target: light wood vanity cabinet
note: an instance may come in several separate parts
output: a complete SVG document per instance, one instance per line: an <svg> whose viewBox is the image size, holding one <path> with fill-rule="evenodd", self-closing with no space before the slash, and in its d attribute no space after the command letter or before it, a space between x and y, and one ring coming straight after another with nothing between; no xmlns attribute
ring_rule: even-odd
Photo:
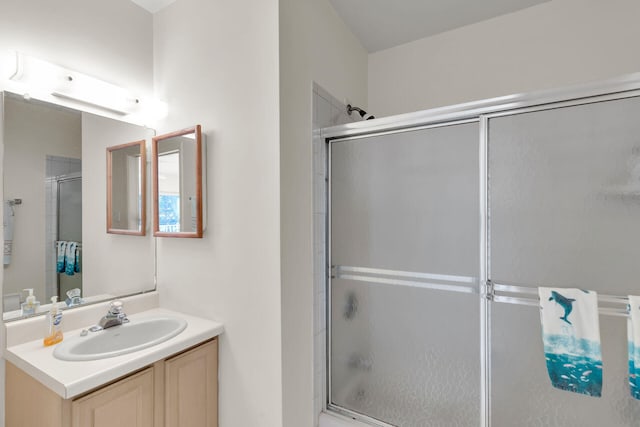
<svg viewBox="0 0 640 427"><path fill-rule="evenodd" d="M154 427L154 368L151 367L92 392L71 402L72 427L88 426L95 427L120 426L143 427Z"/></svg>
<svg viewBox="0 0 640 427"><path fill-rule="evenodd" d="M6 427L213 427L217 426L218 393L217 374L217 338L158 362L144 369L73 399L65 400L7 361L6 374Z"/></svg>
<svg viewBox="0 0 640 427"><path fill-rule="evenodd" d="M214 346L218 343L207 343L196 351L191 351L183 353L165 361L165 418L164 427L217 427L217 348L208 350L203 347L209 345Z"/></svg>

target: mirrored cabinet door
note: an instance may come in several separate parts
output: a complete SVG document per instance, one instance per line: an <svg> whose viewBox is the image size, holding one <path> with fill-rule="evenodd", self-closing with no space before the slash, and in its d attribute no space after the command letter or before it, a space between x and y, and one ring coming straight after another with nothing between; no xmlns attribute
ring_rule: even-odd
<svg viewBox="0 0 640 427"><path fill-rule="evenodd" d="M146 231L146 155L145 140L133 142L107 148L107 233L137 235L144 236Z"/></svg>
<svg viewBox="0 0 640 427"><path fill-rule="evenodd" d="M169 237L185 237L200 238L203 234L203 142L200 124L197 126L153 138L152 147L153 152L154 230L154 236Z"/></svg>

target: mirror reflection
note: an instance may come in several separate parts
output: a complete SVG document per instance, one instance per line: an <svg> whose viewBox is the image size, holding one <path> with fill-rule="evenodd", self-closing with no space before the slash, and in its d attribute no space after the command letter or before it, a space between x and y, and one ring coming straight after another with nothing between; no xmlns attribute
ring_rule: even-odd
<svg viewBox="0 0 640 427"><path fill-rule="evenodd" d="M202 237L203 232L202 193L203 174L202 157L203 144L200 125L191 128L153 138L154 190L154 235L166 237Z"/></svg>
<svg viewBox="0 0 640 427"><path fill-rule="evenodd" d="M28 289L33 289L33 300L40 305L34 314L45 312L52 296L57 296L69 306L94 302L155 289L155 243L152 236L119 236L105 233L107 174L105 166L105 149L129 141L140 141L147 137L149 130L142 127L39 101L31 100L4 92L2 96L4 115L2 119L4 153L3 166L3 220L5 224L3 268L3 319L10 320L22 317L22 305L29 295ZM28 304L26 315L30 315L33 304Z"/></svg>
<svg viewBox="0 0 640 427"><path fill-rule="evenodd" d="M115 234L145 235L146 219L146 156L145 141L142 140L107 148L107 232Z"/></svg>
<svg viewBox="0 0 640 427"><path fill-rule="evenodd" d="M5 226L4 271L4 311L20 310L20 305L29 294L22 289L32 289L37 301L45 305L53 295L63 295L71 289L82 289L83 272L81 259L82 245L82 145L81 114L76 111L50 107L43 103L29 102L17 97L6 97L4 105L5 116L4 129L4 219Z"/></svg>

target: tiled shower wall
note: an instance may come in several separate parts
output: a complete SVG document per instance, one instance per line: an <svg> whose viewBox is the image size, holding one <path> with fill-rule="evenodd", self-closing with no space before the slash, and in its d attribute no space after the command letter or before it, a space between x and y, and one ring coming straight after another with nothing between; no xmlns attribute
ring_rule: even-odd
<svg viewBox="0 0 640 427"><path fill-rule="evenodd" d="M362 120L358 114L349 115L345 105L314 82L313 89L313 149L314 203L313 207L314 219L314 292L315 296L314 309L314 369L315 381L314 406L317 426L317 417L323 409L326 395L326 360L325 356L326 348L326 270L327 262L325 253L327 206L326 195L327 151L324 141L320 137L319 129Z"/></svg>

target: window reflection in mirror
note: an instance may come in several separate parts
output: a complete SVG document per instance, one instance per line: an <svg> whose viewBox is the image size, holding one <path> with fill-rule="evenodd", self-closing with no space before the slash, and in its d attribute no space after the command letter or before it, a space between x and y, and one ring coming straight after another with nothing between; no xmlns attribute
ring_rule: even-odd
<svg viewBox="0 0 640 427"><path fill-rule="evenodd" d="M140 140L132 143L124 144L107 148L107 233L145 236L146 226L146 158L145 140Z"/></svg>
<svg viewBox="0 0 640 427"><path fill-rule="evenodd" d="M154 192L154 235L166 237L202 237L203 230L202 195L203 171L203 143L200 125L191 128L153 138Z"/></svg>

